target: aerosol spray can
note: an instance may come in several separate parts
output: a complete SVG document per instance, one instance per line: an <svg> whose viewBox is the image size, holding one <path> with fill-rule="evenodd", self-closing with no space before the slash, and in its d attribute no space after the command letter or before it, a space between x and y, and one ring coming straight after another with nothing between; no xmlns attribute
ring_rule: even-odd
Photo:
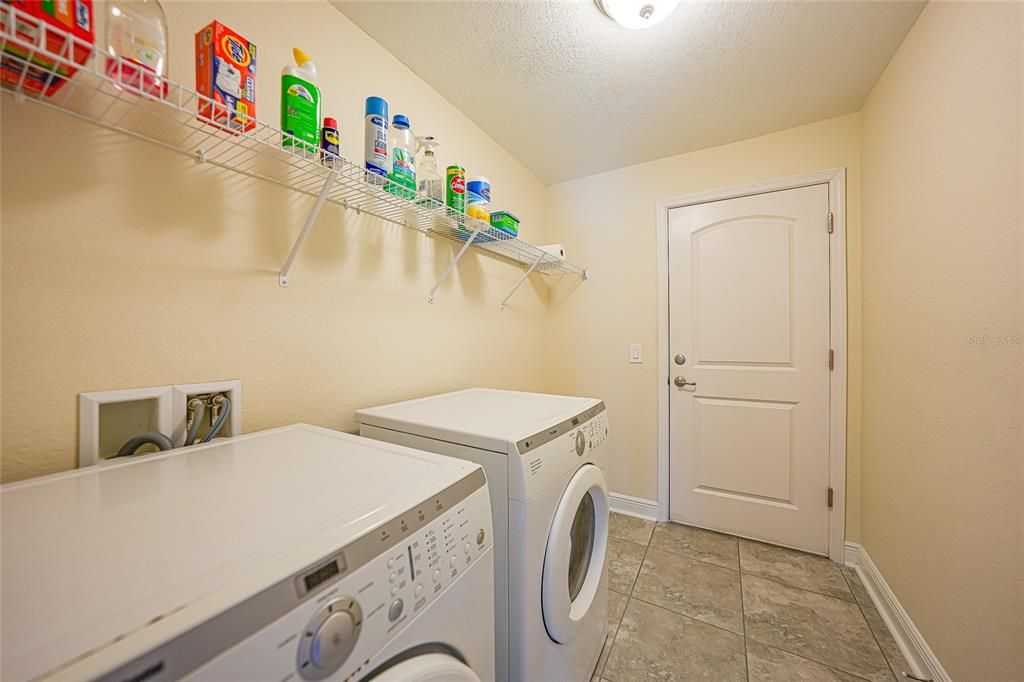
<svg viewBox="0 0 1024 682"><path fill-rule="evenodd" d="M323 121L320 143L321 152L320 156L322 165L337 170L337 166L340 165L340 134L337 122L334 118L326 117Z"/></svg>
<svg viewBox="0 0 1024 682"><path fill-rule="evenodd" d="M388 103L380 97L370 97L366 99L365 118L365 164L368 182L383 185L391 169L388 142Z"/></svg>

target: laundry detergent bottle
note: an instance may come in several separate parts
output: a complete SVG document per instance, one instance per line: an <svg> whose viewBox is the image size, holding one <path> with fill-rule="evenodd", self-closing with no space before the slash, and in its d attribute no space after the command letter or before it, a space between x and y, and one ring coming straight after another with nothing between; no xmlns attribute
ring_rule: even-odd
<svg viewBox="0 0 1024 682"><path fill-rule="evenodd" d="M287 65L282 69L281 86L281 130L296 139L285 136L282 140L282 147L297 147L303 156L315 158L319 144L320 130L320 91L316 84L318 70L308 54L297 48L293 48L293 56L297 66Z"/></svg>

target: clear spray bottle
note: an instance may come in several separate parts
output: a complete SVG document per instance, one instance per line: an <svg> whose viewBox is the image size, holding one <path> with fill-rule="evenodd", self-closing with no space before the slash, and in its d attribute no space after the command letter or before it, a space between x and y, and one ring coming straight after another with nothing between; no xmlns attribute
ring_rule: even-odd
<svg viewBox="0 0 1024 682"><path fill-rule="evenodd" d="M436 150L440 143L433 136L420 136L416 138L418 158L417 164L417 190L416 203L432 208L439 208L444 206L444 184L436 162Z"/></svg>

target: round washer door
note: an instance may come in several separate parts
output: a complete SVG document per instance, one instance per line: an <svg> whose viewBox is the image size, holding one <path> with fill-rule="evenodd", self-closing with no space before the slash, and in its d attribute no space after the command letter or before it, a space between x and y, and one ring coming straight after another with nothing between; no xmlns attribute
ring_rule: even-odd
<svg viewBox="0 0 1024 682"><path fill-rule="evenodd" d="M607 485L603 473L594 464L587 464L579 468L566 487L555 511L546 547L542 582L543 619L549 636L556 642L565 643L571 640L595 601L604 569L608 540L608 518L609 514Z"/></svg>
<svg viewBox="0 0 1024 682"><path fill-rule="evenodd" d="M372 678L373 682L480 682L480 679L471 668L454 656L444 653L427 653L408 658L388 668Z"/></svg>

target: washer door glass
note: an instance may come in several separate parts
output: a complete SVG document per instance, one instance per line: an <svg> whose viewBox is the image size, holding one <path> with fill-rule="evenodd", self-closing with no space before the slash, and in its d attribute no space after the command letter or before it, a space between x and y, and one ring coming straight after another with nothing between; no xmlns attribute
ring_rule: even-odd
<svg viewBox="0 0 1024 682"><path fill-rule="evenodd" d="M576 600L584 584L591 561L594 545L596 525L596 513L592 495L586 494L582 499L577 509L570 531L570 552L568 576L568 587L571 602Z"/></svg>
<svg viewBox="0 0 1024 682"><path fill-rule="evenodd" d="M554 641L565 643L572 639L597 598L604 574L608 537L608 510L607 487L602 471L594 464L586 464L578 469L567 485L555 511L545 553L542 592L544 622L549 635Z"/></svg>

